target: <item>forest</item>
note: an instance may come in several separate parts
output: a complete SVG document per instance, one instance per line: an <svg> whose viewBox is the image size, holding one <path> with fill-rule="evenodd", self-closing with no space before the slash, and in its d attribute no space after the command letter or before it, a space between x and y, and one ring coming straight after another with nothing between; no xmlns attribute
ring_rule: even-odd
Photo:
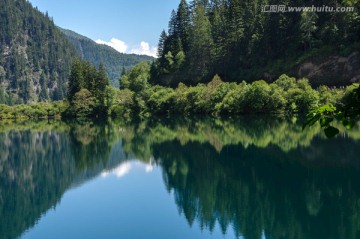
<svg viewBox="0 0 360 239"><path fill-rule="evenodd" d="M176 87L180 82L190 85L209 82L216 73L226 82L254 81L260 79L273 81L283 74L295 75L294 70L298 64L309 58L325 58L331 54L347 55L360 49L360 19L358 11L346 12L318 13L309 11L294 13L284 12L270 13L262 12L260 8L267 5L304 6L339 6L359 8L360 1L315 1L301 0L295 2L291 1L239 0L219 0L191 1L181 0L178 9L172 12L168 30L161 33L158 48L158 59L151 69L151 83L166 86ZM331 84L329 79L321 82L311 82L315 86L322 84ZM336 86L342 86L350 82L343 82Z"/></svg>
<svg viewBox="0 0 360 239"><path fill-rule="evenodd" d="M66 96L67 90L66 83L71 69L72 59L76 56L76 52L66 38L55 25L52 18L46 13L42 13L32 6L28 1L22 0L0 0L0 103L10 105L34 102L41 102L62 100Z"/></svg>
<svg viewBox="0 0 360 239"><path fill-rule="evenodd" d="M130 70L123 72L120 81L121 89L116 89L110 86L109 80L102 65L98 68L83 60L78 59L73 62L69 82L67 100L53 103L35 103L27 105L19 105L12 107L0 104L0 118L45 118L58 116L83 118L85 117L106 118L110 116L130 118L139 117L147 118L152 115L230 115L253 114L290 115L305 114L311 111L318 111L326 107L333 107L334 111L319 112L335 114L336 107L343 112L347 111L354 119L358 116L359 94L359 84L354 84L343 89L321 86L315 89L310 85L308 79L296 79L283 74L272 83L260 80L249 83L244 81L240 83L232 82L225 82L216 74L208 84L200 83L195 86L187 86L181 83L175 88L150 84L151 65L145 62L141 63Z"/></svg>

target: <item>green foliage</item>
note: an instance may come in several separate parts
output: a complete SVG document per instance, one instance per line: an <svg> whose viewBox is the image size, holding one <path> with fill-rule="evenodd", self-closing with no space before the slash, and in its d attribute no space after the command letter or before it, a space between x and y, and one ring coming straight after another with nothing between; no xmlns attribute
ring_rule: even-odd
<svg viewBox="0 0 360 239"><path fill-rule="evenodd" d="M0 120L11 119L31 119L60 118L62 113L66 111L68 107L68 103L65 101L55 101L57 102L49 103L45 102L33 103L26 105L21 105L11 106L0 104Z"/></svg>
<svg viewBox="0 0 360 239"><path fill-rule="evenodd" d="M338 109L331 104L322 106L309 112L307 116L307 120L303 127L311 126L318 122L319 122L325 133L328 138L332 138L341 131L337 128L332 126L331 123L337 120L341 122L346 129L351 129L360 119L360 88L358 84L352 86L347 88L346 92L342 100L343 104Z"/></svg>
<svg viewBox="0 0 360 239"><path fill-rule="evenodd" d="M269 105L270 95L271 89L269 85L264 81L256 81L250 85L249 89L246 93L245 98L245 105L246 109L244 109L248 112L258 112L265 111L267 106Z"/></svg>
<svg viewBox="0 0 360 239"><path fill-rule="evenodd" d="M311 111L307 116L307 120L303 127L303 128L314 125L315 123L319 121L321 126L324 130L326 134L326 136L330 138L333 137L339 133L339 130L330 125L334 120L336 118L339 116L336 108L332 105L325 105Z"/></svg>
<svg viewBox="0 0 360 239"><path fill-rule="evenodd" d="M317 107L319 103L319 92L311 88L308 81L304 79L297 80L293 78L283 75L273 83L269 84L264 81L256 81L250 84L243 82L239 84L223 82L219 75L215 75L211 82L189 87L181 83L175 89L158 86L149 86L145 76L148 76L149 69L143 65L139 65L125 75L122 79L127 81L128 89L133 92L133 101L135 106L132 112L140 112L150 114L211 114L215 115L220 114L228 114L232 115L239 114L260 113L269 114L304 113L309 109L313 109Z"/></svg>
<svg viewBox="0 0 360 239"><path fill-rule="evenodd" d="M155 87L151 90L153 91L150 96L150 97L147 102L148 109L150 113L157 114L166 114L166 113L174 111L173 106L174 108L175 98L175 94L174 90L170 88L160 87Z"/></svg>
<svg viewBox="0 0 360 239"><path fill-rule="evenodd" d="M345 118L349 118L355 120L359 118L360 114L360 85L358 84L354 84L354 85L347 87L345 94L343 98L344 110L343 108Z"/></svg>
<svg viewBox="0 0 360 239"><path fill-rule="evenodd" d="M133 92L128 89L124 89L116 92L113 104L111 106L111 115L114 117L129 117L131 113L134 108L134 101L133 96L134 98L134 92Z"/></svg>
<svg viewBox="0 0 360 239"><path fill-rule="evenodd" d="M69 79L68 90L68 99L71 104L69 110L65 115L70 116L80 117L94 115L98 117L105 117L108 115L109 103L112 99L115 93L108 89L109 84L109 80L105 72L105 69L101 63L98 70L88 62L79 59L75 59L73 64ZM89 105L85 105L87 109L84 109L84 112L78 113L80 109L79 108L82 103L78 101L81 97L82 99L88 98L90 100ZM77 95L80 91L81 95ZM89 91L91 95L88 94ZM82 90L86 89L86 91Z"/></svg>
<svg viewBox="0 0 360 239"><path fill-rule="evenodd" d="M71 104L71 107L69 108L71 115L78 118L82 118L91 116L94 114L94 110L96 106L96 99L89 90L85 89L81 89L80 91L76 93Z"/></svg>
<svg viewBox="0 0 360 239"><path fill-rule="evenodd" d="M121 88L129 88L131 91L138 92L144 91L149 85L148 81L150 76L150 67L148 63L144 62L141 63L137 65L128 72L128 74L123 76L124 78L124 86Z"/></svg>
<svg viewBox="0 0 360 239"><path fill-rule="evenodd" d="M319 91L313 90L306 79L297 80L283 74L276 82L269 84L262 80L249 84L245 82L239 84L223 82L219 76L215 75L210 83L188 87L181 82L176 89L159 86L150 86L148 82L150 71L149 64L141 63L121 77L127 80L128 87L121 90L116 89L110 86L102 68L97 69L85 62L76 60L74 63L72 76L78 76L78 78L72 77L77 83L70 81L68 86L84 86L69 100L70 104L68 108L64 107L57 112L65 112L62 116L71 117L105 117L110 116L127 118L136 116L147 117L151 115L228 115L251 114L287 114L291 115L315 109L319 105L319 101L323 102L336 100L338 105L342 105L354 97L350 88L344 93L339 90L336 91L336 97L331 96L333 91L325 87L320 88ZM8 111L5 106L2 114L5 119ZM341 100L340 95L345 95ZM45 113L37 113L41 116ZM15 112L22 112L20 109Z"/></svg>
<svg viewBox="0 0 360 239"><path fill-rule="evenodd" d="M243 113L245 108L245 98L249 89L249 85L245 82L240 83L242 84L237 85L226 94L221 103L220 103L216 106L216 110L221 114L229 114L231 115L236 114Z"/></svg>
<svg viewBox="0 0 360 239"><path fill-rule="evenodd" d="M294 100L297 106L298 111L304 113L316 108L318 106L319 96L318 92L311 88L307 79L302 79L297 81L297 88L289 90L289 98Z"/></svg>
<svg viewBox="0 0 360 239"><path fill-rule="evenodd" d="M319 92L319 105L327 105L331 104L337 107L342 105L342 99L344 96L344 91L340 89L330 89L329 87L325 86L320 86L318 90Z"/></svg>

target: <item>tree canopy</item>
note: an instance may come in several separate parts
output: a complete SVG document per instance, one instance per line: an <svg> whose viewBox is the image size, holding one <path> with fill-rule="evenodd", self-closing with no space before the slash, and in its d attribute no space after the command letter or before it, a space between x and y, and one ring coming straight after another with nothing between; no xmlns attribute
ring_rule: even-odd
<svg viewBox="0 0 360 239"><path fill-rule="evenodd" d="M343 0L332 2L314 2L306 0L294 2L270 2L262 0L251 1L229 0L219 0L189 1L181 0L177 10L172 12L168 31L163 31L160 36L158 58L153 64L150 83L176 87L181 82L191 85L195 85L200 82L205 83L210 81L216 73L225 81L231 81L240 82L244 80L251 81L262 78L265 72L272 80L284 73L291 73L297 64L308 57L314 56L318 57L333 54L345 54L359 49L360 29L359 5L359 1L349 1ZM327 5L334 8L338 6L353 7L355 11L345 12L328 12L324 13L308 12L279 12L275 13L263 12L262 8L269 4L273 5L320 6Z"/></svg>

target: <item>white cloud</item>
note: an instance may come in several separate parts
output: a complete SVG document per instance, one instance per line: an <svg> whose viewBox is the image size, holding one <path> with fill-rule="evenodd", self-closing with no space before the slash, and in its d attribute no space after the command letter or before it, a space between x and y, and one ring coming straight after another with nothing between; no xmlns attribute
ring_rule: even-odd
<svg viewBox="0 0 360 239"><path fill-rule="evenodd" d="M110 175L108 174L112 174L119 178L121 178L128 174L131 170L131 168L132 168L130 163L123 163L116 168L110 171L106 171L101 174L102 177L106 177Z"/></svg>
<svg viewBox="0 0 360 239"><path fill-rule="evenodd" d="M126 43L118 39L114 38L112 38L110 42L108 42L98 39L100 40L96 40L96 43L100 44L107 45L113 48L119 52L122 53L126 53L128 49L128 45L126 45Z"/></svg>
<svg viewBox="0 0 360 239"><path fill-rule="evenodd" d="M145 168L145 171L148 173L152 172L154 168L153 165L149 164L147 164Z"/></svg>
<svg viewBox="0 0 360 239"><path fill-rule="evenodd" d="M108 42L100 39L95 41L97 42L96 43L110 46L116 50L121 53L135 54L142 55L146 55L154 57L157 57L157 47L153 46L152 46L147 42L143 41L138 45L136 45L129 47L125 42L115 38L113 38Z"/></svg>
<svg viewBox="0 0 360 239"><path fill-rule="evenodd" d="M141 55L147 55L155 57L157 57L157 47L150 47L149 43L142 41L139 45L132 49L130 53Z"/></svg>
<svg viewBox="0 0 360 239"><path fill-rule="evenodd" d="M116 177L120 178L126 175L130 172L131 168L131 165L128 163L126 163L119 166L119 167L114 170L114 175L115 173Z"/></svg>
<svg viewBox="0 0 360 239"><path fill-rule="evenodd" d="M151 162L147 164L144 163L139 161L131 160L132 161L122 163L115 168L110 170L105 170L101 173L101 177L106 178L110 176L114 176L118 178L122 178L131 172L132 170L137 169L139 168L143 170L147 173L149 173L153 172L154 168L154 166Z"/></svg>

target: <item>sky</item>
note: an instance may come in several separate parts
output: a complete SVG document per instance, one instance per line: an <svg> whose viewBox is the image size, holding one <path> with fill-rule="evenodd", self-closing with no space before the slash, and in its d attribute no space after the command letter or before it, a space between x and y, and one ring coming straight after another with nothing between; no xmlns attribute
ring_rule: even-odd
<svg viewBox="0 0 360 239"><path fill-rule="evenodd" d="M163 29L167 30L168 24L172 10L177 8L180 0L82 0L28 0L42 12L48 12L49 16L53 18L56 25L63 28L72 30L93 40L102 44L106 44L123 53L130 53L151 55L156 56L156 49L160 34Z"/></svg>

